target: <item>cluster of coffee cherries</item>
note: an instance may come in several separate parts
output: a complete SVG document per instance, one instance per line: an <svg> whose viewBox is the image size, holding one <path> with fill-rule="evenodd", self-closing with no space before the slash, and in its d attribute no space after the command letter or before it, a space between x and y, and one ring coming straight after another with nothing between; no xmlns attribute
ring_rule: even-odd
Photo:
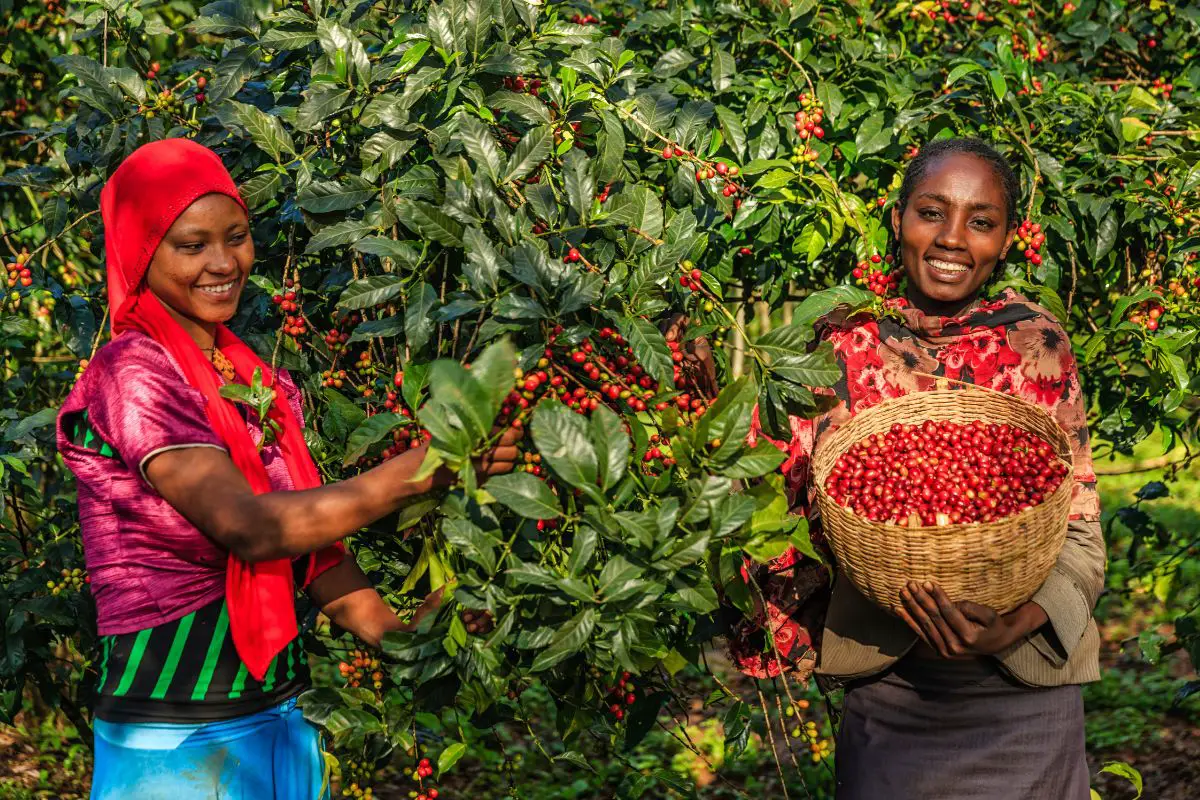
<svg viewBox="0 0 1200 800"><path fill-rule="evenodd" d="M185 110L185 102L183 97L170 89L163 89L154 96L153 105L139 104L138 113L143 115L150 120L159 114L169 114L182 115Z"/></svg>
<svg viewBox="0 0 1200 800"><path fill-rule="evenodd" d="M533 405L543 397L555 397L577 413L586 415L603 403L620 412L645 412L652 402L657 410L666 410L672 400L653 401L660 388L656 380L647 374L620 333L607 326L598 331L595 340L588 337L578 344L565 347L557 345L557 338L562 332L562 326L555 326L548 338L548 346L534 368L527 372L518 368L514 373L514 387L507 396L501 409L501 418L514 429L523 427ZM683 411L699 416L704 413L705 405L702 401L693 403L689 394L685 391L672 399ZM683 356L675 342L672 348L673 376L677 389L687 382L681 368ZM526 470L536 475L541 475L541 466L536 460L526 461Z"/></svg>
<svg viewBox="0 0 1200 800"><path fill-rule="evenodd" d="M503 80L504 88L510 91L521 93L528 93L535 96L539 95L542 86L542 82L540 78L528 78L522 74L517 76L506 76Z"/></svg>
<svg viewBox="0 0 1200 800"><path fill-rule="evenodd" d="M1057 488L1069 470L1047 442L1036 435L1011 425L975 421L966 425L944 421L908 425L896 422L888 431L863 438L837 460L823 488L838 503L862 518L903 526L938 526L1000 520L1039 504Z"/></svg>
<svg viewBox="0 0 1200 800"><path fill-rule="evenodd" d="M615 720L620 721L625 718L625 707L633 705L637 701L636 688L631 673L627 672L622 672L615 683L607 688L605 704L608 712Z"/></svg>
<svg viewBox="0 0 1200 800"><path fill-rule="evenodd" d="M328 369L321 372L322 384L323 387L341 389L348 379L346 370L338 370Z"/></svg>
<svg viewBox="0 0 1200 800"><path fill-rule="evenodd" d="M65 287L71 288L77 286L81 280L78 268L72 260L66 259L57 269L60 280Z"/></svg>
<svg viewBox="0 0 1200 800"><path fill-rule="evenodd" d="M30 256L27 251L23 251L16 256L15 261L10 262L6 265L7 271L7 286L14 289L18 284L23 287L30 287L33 282L32 273L29 266Z"/></svg>
<svg viewBox="0 0 1200 800"><path fill-rule="evenodd" d="M1162 77L1157 77L1152 82L1149 90L1152 95L1160 96L1165 100L1169 101L1175 86Z"/></svg>
<svg viewBox="0 0 1200 800"><path fill-rule="evenodd" d="M741 207L742 203L741 198L736 196L745 191L745 187L741 185L735 180L740 174L740 167L722 161L718 161L711 164L700 162L696 168L695 175L697 182L701 183L719 178L723 182L722 195L727 198L734 197L733 206L735 211ZM667 145L662 152L663 158L668 160L677 157L690 157L689 153L672 145Z"/></svg>
<svg viewBox="0 0 1200 800"><path fill-rule="evenodd" d="M1044 40L1038 39L1034 44L1032 49L1027 45L1025 40L1021 34L1014 32L1011 39L1012 43L1012 48L1015 53L1025 55L1026 59L1035 63L1040 63L1044 62L1049 52Z"/></svg>
<svg viewBox="0 0 1200 800"><path fill-rule="evenodd" d="M597 24L601 21L596 17L589 13L585 15L576 13L568 19L572 22L581 25L588 25Z"/></svg>
<svg viewBox="0 0 1200 800"><path fill-rule="evenodd" d="M392 431L392 444L384 448L380 456L381 460L388 460L409 450L417 448L431 440L432 434L421 426L414 420L398 427ZM406 408L402 408L400 412L402 416L411 417L411 412Z"/></svg>
<svg viewBox="0 0 1200 800"><path fill-rule="evenodd" d="M375 378L378 373L378 368L373 360L369 351L365 350L360 353L355 362L354 368L356 372L364 381L358 386L358 391L365 397L370 397L374 396L375 392L373 385Z"/></svg>
<svg viewBox="0 0 1200 800"><path fill-rule="evenodd" d="M701 291L702 287L703 272L698 268L696 268L693 262L689 260L685 260L678 265L682 273L679 277L679 284L691 292Z"/></svg>
<svg viewBox="0 0 1200 800"><path fill-rule="evenodd" d="M595 197L596 201L602 204L606 203L607 199L609 199L610 191L612 183L607 183Z"/></svg>
<svg viewBox="0 0 1200 800"><path fill-rule="evenodd" d="M379 659L365 650L355 649L348 654L346 661L342 661L338 666L339 671L350 688L357 688L368 682L377 690L382 689L384 676Z"/></svg>
<svg viewBox="0 0 1200 800"><path fill-rule="evenodd" d="M1019 225L1014 243L1023 253L1025 258L1034 266L1041 266L1043 259L1039 252L1044 244L1046 238L1041 225L1027 218Z"/></svg>
<svg viewBox="0 0 1200 800"><path fill-rule="evenodd" d="M824 118L825 112L819 100L808 93L801 93L796 97L801 107L794 115L794 121L796 133L801 140L807 140L811 138L820 139L825 138L825 131L821 125Z"/></svg>
<svg viewBox="0 0 1200 800"><path fill-rule="evenodd" d="M1023 87L1017 91L1017 95L1041 94L1043 90L1043 83L1038 79L1032 79L1028 87Z"/></svg>
<svg viewBox="0 0 1200 800"><path fill-rule="evenodd" d="M332 328L324 335L324 341L330 352L335 354L346 351L353 328L362 322L362 316L358 311L344 316L334 311L331 315Z"/></svg>
<svg viewBox="0 0 1200 800"><path fill-rule="evenodd" d="M297 339L308 331L308 324L301 311L298 301L298 293L296 289L296 282L289 277L285 282L283 292L274 294L271 302L280 308L284 315L283 333Z"/></svg>
<svg viewBox="0 0 1200 800"><path fill-rule="evenodd" d="M54 597L69 591L82 591L85 585L90 584L90 577L80 568L69 569L64 568L60 571L61 581L47 581L46 587Z"/></svg>
<svg viewBox="0 0 1200 800"><path fill-rule="evenodd" d="M893 255L881 256L874 253L869 259L860 261L852 271L852 275L856 283L865 287L880 297L885 297L896 290L899 284L898 274L891 269L893 262Z"/></svg>
<svg viewBox="0 0 1200 800"><path fill-rule="evenodd" d="M643 473L648 474L655 474L658 468L669 468L677 463L670 448L671 442L668 436L658 433L654 433L649 436L649 446L643 456Z"/></svg>
<svg viewBox="0 0 1200 800"><path fill-rule="evenodd" d="M440 794L438 789L424 786L432 776L434 771L430 758L424 757L419 760L417 767L411 774L412 779L417 783L419 788L415 790L410 790L409 796L415 800L437 800Z"/></svg>
<svg viewBox="0 0 1200 800"><path fill-rule="evenodd" d="M369 760L350 757L338 759L341 772L342 796L347 797L368 799L374 797L373 789L368 786L368 782L374 777L374 767Z"/></svg>
<svg viewBox="0 0 1200 800"><path fill-rule="evenodd" d="M1149 300L1139 304L1129 312L1128 318L1130 322L1140 326L1149 331L1153 332L1157 330L1160 324L1160 320L1165 310L1161 302L1154 300Z"/></svg>
<svg viewBox="0 0 1200 800"><path fill-rule="evenodd" d="M563 257L564 263L576 263L583 259L579 250L572 246Z"/></svg>

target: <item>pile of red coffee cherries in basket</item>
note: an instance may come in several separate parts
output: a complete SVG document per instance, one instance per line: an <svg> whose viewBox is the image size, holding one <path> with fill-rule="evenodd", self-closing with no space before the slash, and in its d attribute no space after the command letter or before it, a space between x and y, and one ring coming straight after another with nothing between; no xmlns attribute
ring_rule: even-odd
<svg viewBox="0 0 1200 800"><path fill-rule="evenodd" d="M1038 505L1058 487L1069 470L1045 440L1015 426L978 421L968 424L927 421L918 425L894 424L887 432L874 434L859 441L837 460L826 481L825 489L834 500L857 515L874 521L908 527L996 521Z"/></svg>

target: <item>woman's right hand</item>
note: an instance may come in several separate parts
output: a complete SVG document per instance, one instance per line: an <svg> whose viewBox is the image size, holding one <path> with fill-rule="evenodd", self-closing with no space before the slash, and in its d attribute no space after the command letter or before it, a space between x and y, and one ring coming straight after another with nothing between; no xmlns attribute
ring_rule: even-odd
<svg viewBox="0 0 1200 800"><path fill-rule="evenodd" d="M711 345L706 337L700 336L683 342L684 367L691 373L697 389L705 398L710 400L716 396L719 390L716 375L716 366ZM688 316L678 312L667 322L664 335L668 343L682 340L689 322Z"/></svg>
<svg viewBox="0 0 1200 800"><path fill-rule="evenodd" d="M518 428L506 427L493 447L474 460L476 472L481 481L493 475L505 474L513 470L520 456L518 449L516 445L524 437L524 428Z"/></svg>

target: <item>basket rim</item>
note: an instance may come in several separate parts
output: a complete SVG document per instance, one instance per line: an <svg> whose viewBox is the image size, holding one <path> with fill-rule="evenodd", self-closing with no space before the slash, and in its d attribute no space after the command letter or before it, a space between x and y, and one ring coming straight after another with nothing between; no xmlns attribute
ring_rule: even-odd
<svg viewBox="0 0 1200 800"><path fill-rule="evenodd" d="M835 501L824 488L824 480L835 463L850 447L845 447L829 460L829 467L822 476L814 468L812 475L816 490L816 499L820 507L831 506L862 524L901 531L913 531L927 536L960 535L978 531L988 526L1013 525L1055 500L1061 493L1073 491L1074 473L1073 452L1066 432L1054 417L1040 407L1017 396L984 387L977 389L937 389L913 392L884 400L858 412L832 433L822 449L830 447L851 424L868 417L886 406L930 394L954 394L960 396L974 394L991 398L996 395L1031 410L1054 425L1066 445L1065 451L1071 458L1065 458L1056 449L1055 458L1067 466L1067 472L1054 492L1035 505L1011 515L987 522L956 523L944 525L901 526L890 522L878 522L856 514ZM857 438L850 442L850 446L859 442ZM816 451L812 461L816 461Z"/></svg>

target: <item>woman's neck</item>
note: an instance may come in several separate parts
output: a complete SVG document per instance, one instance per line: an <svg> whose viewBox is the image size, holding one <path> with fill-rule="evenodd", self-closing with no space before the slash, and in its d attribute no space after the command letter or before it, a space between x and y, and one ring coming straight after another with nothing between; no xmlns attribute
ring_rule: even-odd
<svg viewBox="0 0 1200 800"><path fill-rule="evenodd" d="M210 351L214 348L217 324L211 322L196 320L181 314L167 303L160 300L167 311L193 340L201 350Z"/></svg>
<svg viewBox="0 0 1200 800"><path fill-rule="evenodd" d="M907 298L910 304L928 316L952 318L960 316L974 305L981 296L976 292L961 300L949 301L940 301L926 296L910 286L907 292Z"/></svg>

